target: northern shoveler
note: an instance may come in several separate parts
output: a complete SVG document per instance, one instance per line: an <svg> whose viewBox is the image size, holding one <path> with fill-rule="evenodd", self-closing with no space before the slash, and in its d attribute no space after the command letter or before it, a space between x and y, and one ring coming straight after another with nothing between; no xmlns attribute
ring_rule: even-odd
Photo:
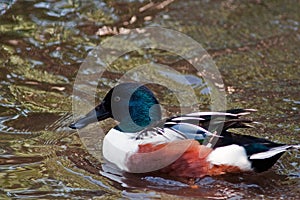
<svg viewBox="0 0 300 200"><path fill-rule="evenodd" d="M91 123L104 120L111 117L120 123L108 132L104 138L103 143L103 154L104 158L126 172L139 173L154 171L160 171L174 176L187 177L197 177L210 176L222 174L229 172L236 172L249 171L262 172L271 168L284 152L290 149L299 149L300 145L289 145L276 143L268 140L247 135L240 135L229 131L229 129L251 127L252 121L242 116L256 110L250 109L235 109L222 112L199 112L173 117L166 119L161 119L161 109L158 101L154 95L146 86L135 83L122 83L111 89L106 95L102 102L82 118L70 125L70 128L77 129L82 128Z"/></svg>

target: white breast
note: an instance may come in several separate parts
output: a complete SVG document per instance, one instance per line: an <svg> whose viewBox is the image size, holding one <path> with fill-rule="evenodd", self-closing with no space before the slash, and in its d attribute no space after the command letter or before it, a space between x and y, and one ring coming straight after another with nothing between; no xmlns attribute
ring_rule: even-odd
<svg viewBox="0 0 300 200"><path fill-rule="evenodd" d="M130 172L130 171L126 165L127 161L128 158L132 155L137 152L140 144L145 144L150 143L155 144L167 142L170 142L170 139L160 135L157 135L152 137L146 138L143 140L136 140L135 137L135 133L127 133L121 132L115 129L111 129L104 138L103 145L103 150L102 150L104 158L110 162L115 164L120 169L125 171Z"/></svg>
<svg viewBox="0 0 300 200"><path fill-rule="evenodd" d="M124 171L131 172L131 171L126 165L129 157L137 152L140 144L145 144L149 143L156 144L173 141L180 140L184 139L177 136L175 132L169 129L164 130L167 136L158 135L151 137L145 138L142 140L137 140L134 133L127 133L121 132L115 129L111 129L104 138L103 145L103 154L104 158L110 162L115 164L119 168ZM245 149L243 147L236 145L231 145L217 148L210 153L207 159L211 164L216 165L226 165L239 167L242 170L247 171L251 170L251 164L247 157ZM158 152L157 151L155 156L151 156L156 159L150 162L156 162L161 163L167 159ZM180 157L181 153L182 149L178 154ZM180 147L179 149L183 148L187 147ZM171 150L175 152L175 149ZM147 158L144 159L147 160Z"/></svg>
<svg viewBox="0 0 300 200"><path fill-rule="evenodd" d="M138 149L138 144L134 142L129 134L125 134L115 129L111 129L106 135L104 138L103 145L103 155L106 160L113 163L122 170L127 171L128 171L127 167L125 165L127 156L137 151Z"/></svg>

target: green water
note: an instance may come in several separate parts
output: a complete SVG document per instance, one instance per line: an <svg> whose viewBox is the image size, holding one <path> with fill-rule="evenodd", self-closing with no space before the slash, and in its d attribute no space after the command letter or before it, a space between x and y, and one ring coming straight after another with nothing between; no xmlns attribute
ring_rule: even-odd
<svg viewBox="0 0 300 200"><path fill-rule="evenodd" d="M239 174L196 180L197 188L188 187L186 180L180 180L158 175L126 174L114 169L101 159L101 144L104 134L86 136L81 140L78 133L71 130L67 127L72 121L72 98L73 86L78 69L90 51L106 38L110 37L123 28L127 29L159 26L179 31L199 42L208 52L216 63L224 81L228 108L254 108L258 110L252 117L261 124L256 129L239 131L283 143L300 143L300 57L300 26L300 1L154 1L150 3L146 1L102 1L98 0L90 1L69 0L53 1L5 0L0 5L0 152L0 199L109 199L122 198L177 199L198 197L216 199L300 199L300 152L287 152L270 171L260 174ZM114 85L124 72L133 66L151 62L163 63L180 72L195 78L195 72L180 58L157 49L141 52L133 52L128 55L130 59L118 59L99 80L97 94L101 97ZM158 96L168 113L175 113L178 103L166 88L156 88ZM209 110L210 99L205 84L198 78L194 89L199 92L197 98L203 103L198 106L201 110ZM99 126L106 132L112 127L113 121L106 122L88 127L87 131L95 129ZM100 144L91 147L83 145L90 140ZM114 31L103 32L105 26Z"/></svg>

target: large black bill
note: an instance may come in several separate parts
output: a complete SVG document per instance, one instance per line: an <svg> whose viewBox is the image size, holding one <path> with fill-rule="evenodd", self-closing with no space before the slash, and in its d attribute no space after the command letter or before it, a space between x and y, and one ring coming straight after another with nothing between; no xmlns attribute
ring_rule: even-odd
<svg viewBox="0 0 300 200"><path fill-rule="evenodd" d="M103 120L108 118L111 117L111 113L105 109L104 104L102 103L99 105L94 109L87 114L87 115L80 119L76 122L71 124L69 127L73 129L80 129L88 125L88 124Z"/></svg>

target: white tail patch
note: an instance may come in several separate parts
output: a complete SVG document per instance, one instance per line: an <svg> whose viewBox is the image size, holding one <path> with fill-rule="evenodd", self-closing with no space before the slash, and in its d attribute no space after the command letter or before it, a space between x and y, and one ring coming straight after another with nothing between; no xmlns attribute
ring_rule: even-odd
<svg viewBox="0 0 300 200"><path fill-rule="evenodd" d="M250 171L251 169L251 164L247 157L246 150L242 147L234 144L232 145L225 146L223 147L219 147L212 151L209 155L207 159L211 164L216 165L222 165L235 166L240 168L241 170L246 171Z"/></svg>
<svg viewBox="0 0 300 200"><path fill-rule="evenodd" d="M272 148L269 150L265 152L257 153L250 156L250 160L259 159L265 159L269 158L286 151L290 149L300 149L300 145L286 145L284 146L276 147Z"/></svg>

